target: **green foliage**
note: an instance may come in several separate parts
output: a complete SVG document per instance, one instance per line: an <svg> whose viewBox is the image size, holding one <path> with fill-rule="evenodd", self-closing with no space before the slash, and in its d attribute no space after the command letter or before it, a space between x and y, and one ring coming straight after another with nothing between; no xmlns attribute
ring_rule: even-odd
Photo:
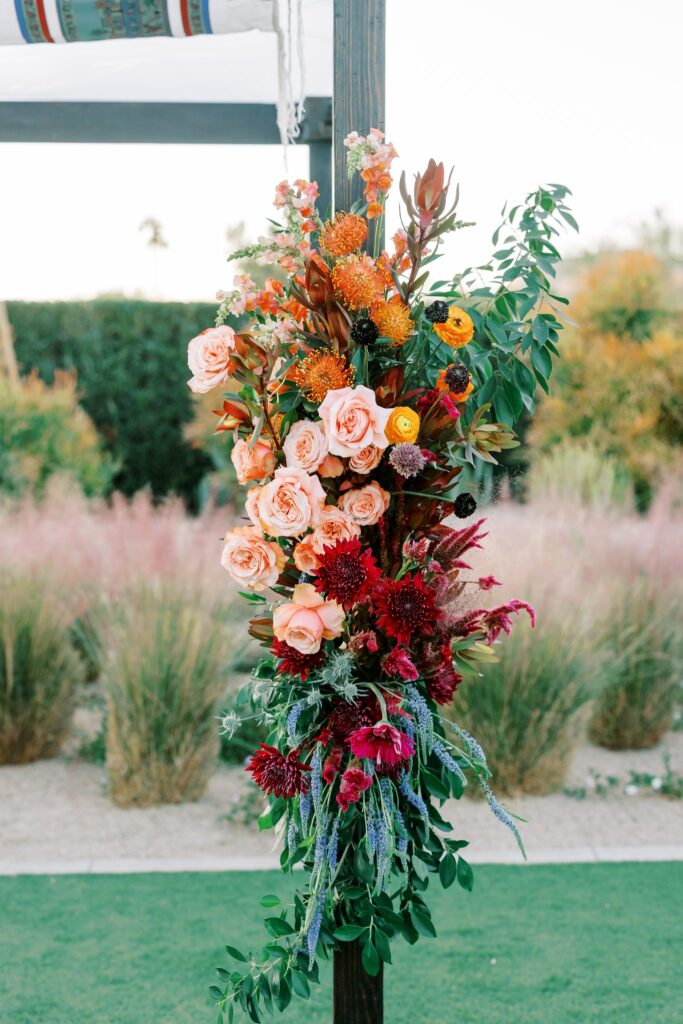
<svg viewBox="0 0 683 1024"><path fill-rule="evenodd" d="M0 492L14 498L29 496L41 499L49 479L55 475L66 476L78 484L87 496L101 495L108 490L114 470L112 459L104 454L92 421L78 404L75 382L72 376L60 372L49 387L34 375L30 376L19 389L12 388L7 381L0 378Z"/></svg>
<svg viewBox="0 0 683 1024"><path fill-rule="evenodd" d="M524 203L502 211L503 222L493 235L493 246L501 245L485 265L469 268L449 282L436 282L432 289L433 294L462 303L471 315L476 329L474 341L460 353L473 375L478 405L490 402L499 421L512 427L526 410L533 414L537 382L546 393L565 317L559 308L569 301L553 291L557 267L561 258L552 240L566 225L579 230L564 200L572 193L562 185L546 185L527 195Z"/></svg>
<svg viewBox="0 0 683 1024"><path fill-rule="evenodd" d="M83 667L69 640L70 617L62 595L43 578L15 577L6 574L0 582L0 763L25 763L57 754L69 728L77 689L83 677Z"/></svg>
<svg viewBox="0 0 683 1024"><path fill-rule="evenodd" d="M90 302L39 303L9 302L8 312L15 334L17 358L25 374L35 369L42 379L51 384L58 369L75 370L83 408L91 417L118 467L112 486L128 495L149 486L155 498L178 492L193 507L198 503L197 489L211 463L201 450L188 442L183 431L194 419L194 405L187 383L186 351L188 340L214 322L215 308L211 303L157 303L134 300L97 300Z"/></svg>
<svg viewBox="0 0 683 1024"><path fill-rule="evenodd" d="M676 697L683 667L683 635L681 631L681 601L654 580L644 579L624 586L613 601L605 616L602 643L608 655L600 665L601 694L590 728L591 739L609 749L633 749L653 747L671 725Z"/></svg>
<svg viewBox="0 0 683 1024"><path fill-rule="evenodd" d="M594 691L591 662L586 647L586 640L571 623L565 626L542 622L535 631L520 624L506 641L499 660L483 668L483 678L465 678L457 693L454 710L458 722L475 735L485 749L495 788L506 793L547 793L561 788L581 734L579 726L583 712Z"/></svg>
<svg viewBox="0 0 683 1024"><path fill-rule="evenodd" d="M225 688L225 667L229 646L227 627L202 595L166 584L153 587L144 584L126 594L123 600L103 618L102 627L109 655L103 672L108 704L107 729L107 771L111 796L119 805L144 805L198 799L204 791L218 750L218 731L216 717Z"/></svg>

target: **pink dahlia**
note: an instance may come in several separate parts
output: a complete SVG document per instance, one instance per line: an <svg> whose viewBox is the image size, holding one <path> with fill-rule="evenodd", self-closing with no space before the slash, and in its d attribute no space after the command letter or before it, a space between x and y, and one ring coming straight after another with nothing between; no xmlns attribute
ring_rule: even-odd
<svg viewBox="0 0 683 1024"><path fill-rule="evenodd" d="M414 752L414 742L410 737L386 722L380 722L374 725L362 728L351 734L347 741L354 755L360 758L374 759L378 765L395 765L410 758Z"/></svg>

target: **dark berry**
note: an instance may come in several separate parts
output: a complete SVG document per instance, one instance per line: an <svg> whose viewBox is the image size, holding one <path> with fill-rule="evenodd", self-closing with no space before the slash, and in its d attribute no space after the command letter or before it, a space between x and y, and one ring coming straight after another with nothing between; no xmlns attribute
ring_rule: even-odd
<svg viewBox="0 0 683 1024"><path fill-rule="evenodd" d="M473 514L477 508L477 502L471 494L467 493L461 493L456 498L454 502L454 512L457 517L463 519L467 518Z"/></svg>
<svg viewBox="0 0 683 1024"><path fill-rule="evenodd" d="M449 367L445 372L444 379L451 392L457 395L466 391L469 383L469 372L464 363L458 363Z"/></svg>
<svg viewBox="0 0 683 1024"><path fill-rule="evenodd" d="M365 318L360 318L353 323L350 333L353 341L359 345L369 345L375 342L379 335L379 331L376 325L371 319Z"/></svg>
<svg viewBox="0 0 683 1024"><path fill-rule="evenodd" d="M449 314L449 308L446 302L440 300L436 300L425 310L425 314L428 320L433 323L443 323L447 322Z"/></svg>

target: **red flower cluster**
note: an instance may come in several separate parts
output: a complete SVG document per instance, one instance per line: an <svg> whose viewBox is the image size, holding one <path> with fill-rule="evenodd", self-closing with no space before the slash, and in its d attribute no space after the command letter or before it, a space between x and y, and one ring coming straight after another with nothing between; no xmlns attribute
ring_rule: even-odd
<svg viewBox="0 0 683 1024"><path fill-rule="evenodd" d="M299 793L305 793L308 787L305 773L312 771L310 766L298 761L299 751L293 751L285 756L275 747L262 743L260 747L252 756L245 770L251 773L257 785L267 794L271 794L281 798L294 796Z"/></svg>
<svg viewBox="0 0 683 1024"><path fill-rule="evenodd" d="M370 550L363 550L358 539L340 541L332 547L325 546L319 558L319 566L316 570L315 588L329 599L337 601L347 611L368 597L380 577L381 573Z"/></svg>

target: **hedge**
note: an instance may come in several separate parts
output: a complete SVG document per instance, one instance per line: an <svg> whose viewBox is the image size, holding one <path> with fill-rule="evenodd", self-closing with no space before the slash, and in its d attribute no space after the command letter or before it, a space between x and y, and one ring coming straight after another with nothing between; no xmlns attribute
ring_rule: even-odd
<svg viewBox="0 0 683 1024"><path fill-rule="evenodd" d="M86 302L8 302L8 312L15 336L17 358L24 375L35 369L41 378L51 384L57 369L75 369L83 408L90 414L106 446L119 464L112 486L129 496L147 485L157 499L171 493L180 493L191 507L196 507L199 484L211 465L207 455L184 437L184 428L193 420L193 401L187 385L186 348L189 339L214 322L216 306L210 303L177 303L103 299Z"/></svg>

